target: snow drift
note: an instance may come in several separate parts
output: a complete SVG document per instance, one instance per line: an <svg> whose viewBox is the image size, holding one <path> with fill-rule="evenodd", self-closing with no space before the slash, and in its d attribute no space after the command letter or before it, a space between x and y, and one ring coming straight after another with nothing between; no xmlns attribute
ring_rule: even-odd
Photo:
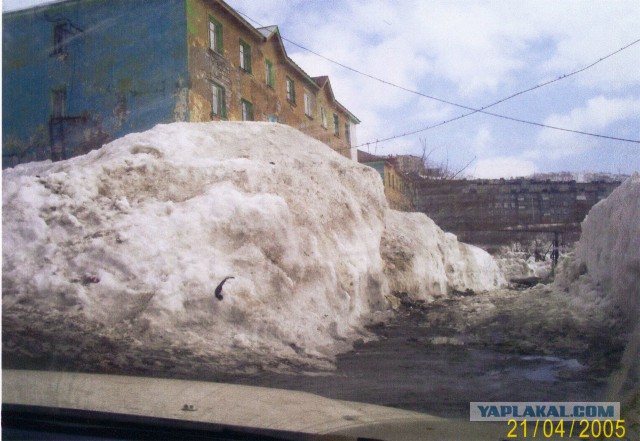
<svg viewBox="0 0 640 441"><path fill-rule="evenodd" d="M526 252L520 252L509 250L501 250L498 254L493 256L498 266L507 280L520 279L533 277L542 278L546 278L550 275L551 269L551 265L550 258L543 261L536 261L535 257Z"/></svg>
<svg viewBox="0 0 640 441"><path fill-rule="evenodd" d="M582 233L574 254L560 262L556 283L571 294L575 302L590 304L608 313L613 320L620 320L628 331L628 340L617 372L610 377L607 400L621 402L623 417L630 422L629 438L637 439L640 419L640 328L640 313L640 175L636 172L602 201L592 207L582 225Z"/></svg>
<svg viewBox="0 0 640 441"><path fill-rule="evenodd" d="M442 233L426 216L388 211L379 174L371 168L347 160L324 145L285 125L227 122L162 124L147 132L128 135L86 155L61 162L27 164L3 171L3 312L8 315L13 307L29 305L36 320L38 310L72 312L110 328L128 329L134 341L176 342L209 354L250 352L279 357L330 357L363 334L363 324L389 306L385 297L391 290L412 291L418 296L442 295L451 289L490 289L500 282L497 268L487 253L458 243L454 236ZM223 301L216 300L213 290L226 276L234 276L222 288ZM402 264L400 251L413 256Z"/></svg>
<svg viewBox="0 0 640 441"><path fill-rule="evenodd" d="M630 320L634 323L640 315L640 175L635 173L605 199L594 206L589 212L582 224L582 232L574 254L561 261L556 283L572 293L578 298L618 309Z"/></svg>
<svg viewBox="0 0 640 441"><path fill-rule="evenodd" d="M503 286L506 282L496 263L490 255L478 247L458 242L454 234L443 232L429 217L422 213L407 213L388 210L386 217L386 227L382 236L381 251L386 265L385 270L392 292L407 293L412 299L429 301L447 295L451 290L462 291L470 290L479 291L494 289Z"/></svg>

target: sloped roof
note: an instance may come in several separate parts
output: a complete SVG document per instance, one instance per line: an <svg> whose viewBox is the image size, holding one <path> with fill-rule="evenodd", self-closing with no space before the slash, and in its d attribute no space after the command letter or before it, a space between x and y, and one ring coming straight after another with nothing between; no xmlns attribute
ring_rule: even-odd
<svg viewBox="0 0 640 441"><path fill-rule="evenodd" d="M343 105L335 99L335 96L332 89L330 81L328 76L319 76L313 78L313 79L320 89L326 89L328 95L335 105L342 111L347 114L354 124L359 124L361 121L354 115Z"/></svg>
<svg viewBox="0 0 640 441"><path fill-rule="evenodd" d="M259 38L264 38L261 32L250 24L245 18L223 0L212 0L216 2L226 11L243 25L251 32Z"/></svg>
<svg viewBox="0 0 640 441"><path fill-rule="evenodd" d="M257 29L264 37L268 39L273 33L278 32L278 28L277 25L272 25L270 26L262 27Z"/></svg>
<svg viewBox="0 0 640 441"><path fill-rule="evenodd" d="M277 25L270 26L264 27L257 29L264 37L265 41L275 40L277 44L280 49L283 56L290 66L297 70L300 75L303 76L310 86L317 90L319 90L318 86L312 77L311 77L296 63L289 57L287 53L281 36Z"/></svg>
<svg viewBox="0 0 640 441"><path fill-rule="evenodd" d="M382 161L387 162L387 158L371 154L367 152L358 149L357 152L357 159L359 163L381 162Z"/></svg>

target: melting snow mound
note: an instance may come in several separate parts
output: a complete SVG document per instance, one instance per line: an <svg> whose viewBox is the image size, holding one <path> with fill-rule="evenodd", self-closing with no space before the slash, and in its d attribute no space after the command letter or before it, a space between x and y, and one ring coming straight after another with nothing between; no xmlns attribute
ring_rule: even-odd
<svg viewBox="0 0 640 441"><path fill-rule="evenodd" d="M589 212L582 224L582 232L573 257L563 259L556 282L582 300L586 299L621 310L632 323L636 322L640 312L640 174L635 173L610 194L607 198L595 205Z"/></svg>
<svg viewBox="0 0 640 441"><path fill-rule="evenodd" d="M458 244L454 236L444 234L426 217L388 211L378 172L342 157L323 144L284 124L223 122L162 124L147 132L128 135L86 155L61 162L27 164L3 171L3 314L10 315L13 308L28 308L36 321L39 310L79 315L102 326L102 332L126 329L132 339L142 345L162 341L198 349L205 355L237 354L242 351L283 358L329 358L363 335L365 322L389 307L385 296L400 283L417 288L421 296L444 293L448 289L487 289L496 285L498 270L483 251ZM390 274L380 251L386 220L390 232L385 235L386 246L394 247L398 228L405 228L402 240L412 241L412 230L423 228L419 244L424 245L418 271ZM222 287L222 301L214 297L215 287L227 276L233 276Z"/></svg>
<svg viewBox="0 0 640 441"><path fill-rule="evenodd" d="M454 234L443 232L429 217L422 213L408 213L389 210L386 216L386 225L381 244L381 252L386 265L385 269L392 292L407 293L413 299L430 301L437 297L446 296L451 290L462 291L482 291L496 289L505 285L506 281L493 258L485 251L477 247L459 242Z"/></svg>

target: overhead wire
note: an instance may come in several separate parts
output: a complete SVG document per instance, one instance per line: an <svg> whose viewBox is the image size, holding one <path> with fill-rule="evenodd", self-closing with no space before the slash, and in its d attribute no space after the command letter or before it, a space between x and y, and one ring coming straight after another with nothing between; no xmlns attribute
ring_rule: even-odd
<svg viewBox="0 0 640 441"><path fill-rule="evenodd" d="M374 140L354 146L354 148L376 144L416 134L442 126L474 114L479 113L519 123L588 136L617 141L640 144L640 140L619 137L560 127L487 111L487 109L513 98L565 79L582 72L623 51L640 42L640 38L634 41L586 66L569 73L531 87L513 94L480 108L476 108L437 97L399 85L392 82L375 76L332 59L287 38L280 34L282 40L340 67L381 83L428 99L471 111L426 127L380 139ZM237 11L242 15L259 26L265 26L242 12Z"/></svg>
<svg viewBox="0 0 640 441"><path fill-rule="evenodd" d="M330 59L316 52L298 44L282 36L282 39L298 47L337 65L361 75L382 83L419 96L470 111L469 113L463 114L427 127L397 135L361 144L356 147L383 142L419 133L441 126L466 117L476 113L480 113L520 123L551 129L606 139L640 144L640 140L624 138L565 128L537 122L526 120L492 112L485 111L489 108L515 97L564 79L586 70L591 67L631 46L640 42L639 39L620 49L604 57L589 65L568 74L563 75L555 79L537 85L511 95L488 105L478 108L464 105L416 91L408 88L374 76Z"/></svg>

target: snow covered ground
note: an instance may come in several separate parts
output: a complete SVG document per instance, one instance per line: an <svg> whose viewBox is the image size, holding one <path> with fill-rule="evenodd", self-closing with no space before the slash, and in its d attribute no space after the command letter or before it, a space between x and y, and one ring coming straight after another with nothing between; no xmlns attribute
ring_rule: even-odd
<svg viewBox="0 0 640 441"><path fill-rule="evenodd" d="M493 259L482 250L458 243L454 236L444 233L425 216L389 211L377 171L345 159L321 143L278 123L216 123L160 125L149 131L126 136L84 156L60 162L27 164L3 171L3 331L6 351L28 351L19 338L29 338L43 351L65 356L60 347L83 336L123 342L132 347L187 349L202 358L228 359L246 354L261 359L325 361L349 347L355 339L368 337L363 325L389 315L391 292L401 291L426 300L455 290L489 290L505 283ZM55 340L44 344L32 336L44 333L56 331ZM215 298L214 289L227 276L233 276L222 287L222 301ZM66 331L76 333L64 344Z"/></svg>

